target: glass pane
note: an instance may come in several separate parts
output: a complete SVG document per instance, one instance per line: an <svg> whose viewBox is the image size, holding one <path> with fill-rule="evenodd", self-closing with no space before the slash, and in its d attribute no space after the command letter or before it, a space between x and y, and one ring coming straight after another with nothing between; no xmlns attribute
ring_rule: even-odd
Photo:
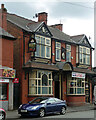
<svg viewBox="0 0 96 120"><path fill-rule="evenodd" d="M70 94L74 94L74 88L70 88Z"/></svg>
<svg viewBox="0 0 96 120"><path fill-rule="evenodd" d="M42 77L42 86L47 86L48 84L48 78L46 74L45 73Z"/></svg>
<svg viewBox="0 0 96 120"><path fill-rule="evenodd" d="M51 80L49 80L49 86L51 86Z"/></svg>
<svg viewBox="0 0 96 120"><path fill-rule="evenodd" d="M41 72L38 72L38 78L41 78Z"/></svg>
<svg viewBox="0 0 96 120"><path fill-rule="evenodd" d="M82 59L82 54L80 52L80 63L82 63L83 57Z"/></svg>
<svg viewBox="0 0 96 120"><path fill-rule="evenodd" d="M82 80L81 79L77 79L77 87L81 87Z"/></svg>
<svg viewBox="0 0 96 120"><path fill-rule="evenodd" d="M37 85L37 80L35 80L35 85Z"/></svg>
<svg viewBox="0 0 96 120"><path fill-rule="evenodd" d="M87 54L86 53L86 48L83 48L83 53Z"/></svg>
<svg viewBox="0 0 96 120"><path fill-rule="evenodd" d="M86 56L87 55L83 54L83 64L86 64Z"/></svg>
<svg viewBox="0 0 96 120"><path fill-rule="evenodd" d="M37 44L36 46L36 50L35 54L36 56L40 56L40 45Z"/></svg>
<svg viewBox="0 0 96 120"><path fill-rule="evenodd" d="M51 72L49 75L49 79L51 79Z"/></svg>
<svg viewBox="0 0 96 120"><path fill-rule="evenodd" d="M69 51L71 51L71 45L66 45L66 49Z"/></svg>
<svg viewBox="0 0 96 120"><path fill-rule="evenodd" d="M0 100L7 100L7 88L8 84L0 84Z"/></svg>
<svg viewBox="0 0 96 120"><path fill-rule="evenodd" d="M38 80L38 86L42 85L40 84L41 80Z"/></svg>
<svg viewBox="0 0 96 120"><path fill-rule="evenodd" d="M61 52L61 50L57 49L56 50L56 59L60 60Z"/></svg>
<svg viewBox="0 0 96 120"><path fill-rule="evenodd" d="M62 49L61 48L61 43L56 42L56 48Z"/></svg>
<svg viewBox="0 0 96 120"><path fill-rule="evenodd" d="M82 88L82 94L84 94L84 88Z"/></svg>
<svg viewBox="0 0 96 120"><path fill-rule="evenodd" d="M82 53L82 48L80 47L79 51L80 49L80 53Z"/></svg>
<svg viewBox="0 0 96 120"><path fill-rule="evenodd" d="M50 53L51 55L50 51L50 47L47 47L46 45L46 57L50 57Z"/></svg>
<svg viewBox="0 0 96 120"><path fill-rule="evenodd" d="M46 87L42 87L42 94L48 94L48 88Z"/></svg>
<svg viewBox="0 0 96 120"><path fill-rule="evenodd" d="M81 88L77 88L77 94L81 94Z"/></svg>
<svg viewBox="0 0 96 120"><path fill-rule="evenodd" d="M87 64L91 65L90 64L90 56L88 55L86 55L87 59L86 57L87 60Z"/></svg>
<svg viewBox="0 0 96 120"><path fill-rule="evenodd" d="M40 37L38 36L36 36L36 43L40 43Z"/></svg>
<svg viewBox="0 0 96 120"><path fill-rule="evenodd" d="M41 36L41 44L44 44L45 46L45 38L42 38Z"/></svg>
<svg viewBox="0 0 96 120"><path fill-rule="evenodd" d="M49 87L49 94L51 94L51 87Z"/></svg>
<svg viewBox="0 0 96 120"><path fill-rule="evenodd" d="M50 46L50 40L48 39L46 39L46 44Z"/></svg>
<svg viewBox="0 0 96 120"><path fill-rule="evenodd" d="M82 87L84 87L84 82L82 82Z"/></svg>
<svg viewBox="0 0 96 120"><path fill-rule="evenodd" d="M87 48L87 54L90 54L90 49Z"/></svg>
<svg viewBox="0 0 96 120"><path fill-rule="evenodd" d="M41 94L41 87L38 87L38 94Z"/></svg>
<svg viewBox="0 0 96 120"><path fill-rule="evenodd" d="M66 55L66 61L67 61L71 62L71 52L68 52L67 50Z"/></svg>
<svg viewBox="0 0 96 120"><path fill-rule="evenodd" d="M45 46L43 45L41 45L41 57L45 58L43 57L45 57Z"/></svg>

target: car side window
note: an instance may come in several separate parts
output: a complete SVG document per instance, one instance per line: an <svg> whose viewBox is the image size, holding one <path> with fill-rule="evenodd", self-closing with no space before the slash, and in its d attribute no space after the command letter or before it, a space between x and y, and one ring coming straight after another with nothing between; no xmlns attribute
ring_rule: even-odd
<svg viewBox="0 0 96 120"><path fill-rule="evenodd" d="M63 101L57 98L54 98L56 102L61 102Z"/></svg>
<svg viewBox="0 0 96 120"><path fill-rule="evenodd" d="M47 102L48 103L52 103L50 104L57 102L53 99L55 98L50 98Z"/></svg>

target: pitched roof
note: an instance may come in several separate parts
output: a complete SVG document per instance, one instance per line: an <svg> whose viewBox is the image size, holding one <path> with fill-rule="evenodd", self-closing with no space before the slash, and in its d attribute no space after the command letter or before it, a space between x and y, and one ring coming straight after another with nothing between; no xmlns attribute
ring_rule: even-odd
<svg viewBox="0 0 96 120"><path fill-rule="evenodd" d="M0 26L0 36L8 37L13 39L17 39L16 38L7 32L2 28Z"/></svg>
<svg viewBox="0 0 96 120"><path fill-rule="evenodd" d="M81 35L70 36L70 38L74 40L74 41L78 43L79 42L83 39L84 35L85 34L81 34Z"/></svg>
<svg viewBox="0 0 96 120"><path fill-rule="evenodd" d="M31 23L36 23L36 22L25 18L20 16L14 15L16 14L11 14L7 13L7 21L11 22L12 23L25 30L29 32L31 32L31 30L26 26Z"/></svg>
<svg viewBox="0 0 96 120"><path fill-rule="evenodd" d="M69 35L68 35L56 28L50 26L48 27L53 36L53 38L58 39L63 41L72 42L70 43L75 43L72 39L71 40Z"/></svg>
<svg viewBox="0 0 96 120"><path fill-rule="evenodd" d="M88 47L92 48L92 47L86 35L85 34L81 34L81 35L70 36L70 38L76 42L78 44ZM87 43L84 43L84 39L86 42Z"/></svg>

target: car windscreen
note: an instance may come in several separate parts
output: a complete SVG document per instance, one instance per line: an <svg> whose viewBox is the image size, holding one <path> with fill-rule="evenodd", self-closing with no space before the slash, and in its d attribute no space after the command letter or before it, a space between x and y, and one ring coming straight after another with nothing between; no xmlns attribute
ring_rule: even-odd
<svg viewBox="0 0 96 120"><path fill-rule="evenodd" d="M43 104L46 103L46 102L48 98L37 98L29 102L31 104L39 103Z"/></svg>

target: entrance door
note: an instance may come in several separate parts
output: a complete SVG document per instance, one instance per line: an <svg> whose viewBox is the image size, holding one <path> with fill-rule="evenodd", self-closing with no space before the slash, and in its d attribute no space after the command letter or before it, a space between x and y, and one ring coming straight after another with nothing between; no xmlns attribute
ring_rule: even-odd
<svg viewBox="0 0 96 120"><path fill-rule="evenodd" d="M60 84L59 80L57 81L55 81L55 96L56 98L60 98Z"/></svg>

